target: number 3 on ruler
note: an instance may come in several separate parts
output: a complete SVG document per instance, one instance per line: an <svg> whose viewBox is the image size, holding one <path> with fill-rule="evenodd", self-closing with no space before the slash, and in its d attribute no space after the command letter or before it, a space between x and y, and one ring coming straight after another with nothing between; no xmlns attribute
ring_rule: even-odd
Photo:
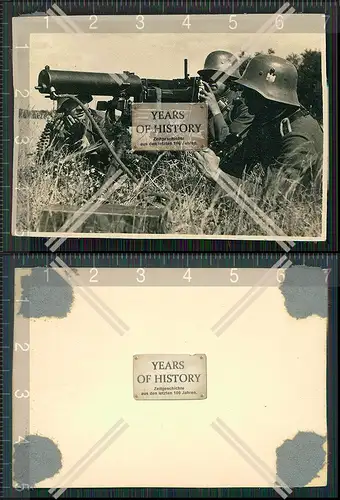
<svg viewBox="0 0 340 500"><path fill-rule="evenodd" d="M16 390L14 394L15 397L19 399L26 398L30 397L29 396L29 391L27 390L22 391L18 390Z"/></svg>
<svg viewBox="0 0 340 500"><path fill-rule="evenodd" d="M137 269L137 282L139 283L143 283L145 280L146 279L145 274L145 269L141 268Z"/></svg>
<svg viewBox="0 0 340 500"><path fill-rule="evenodd" d="M140 30L144 29L144 17L143 15L140 15L136 16L136 22L137 20L136 27L136 28Z"/></svg>

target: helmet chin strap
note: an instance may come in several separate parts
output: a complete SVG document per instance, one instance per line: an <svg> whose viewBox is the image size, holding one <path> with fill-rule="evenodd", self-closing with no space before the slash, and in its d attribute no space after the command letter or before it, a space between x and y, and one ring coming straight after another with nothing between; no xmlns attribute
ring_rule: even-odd
<svg viewBox="0 0 340 500"><path fill-rule="evenodd" d="M265 104L264 113L260 115L267 120L263 122L264 125L272 121L274 121L284 117L287 113L289 106L284 105L284 104L277 106L273 103L272 105L268 101L268 104Z"/></svg>
<svg viewBox="0 0 340 500"><path fill-rule="evenodd" d="M283 107L281 111L279 111L268 119L264 124L280 119L286 118L287 114L289 116L291 116L296 113L299 109L298 107L294 107L289 105L283 105Z"/></svg>
<svg viewBox="0 0 340 500"><path fill-rule="evenodd" d="M269 113L264 113L264 117L268 119L263 123L265 124L280 118L282 116L283 116L286 111L286 109L280 110L282 111L276 112L273 108L273 113L270 112L270 106L266 106L266 111L269 111Z"/></svg>

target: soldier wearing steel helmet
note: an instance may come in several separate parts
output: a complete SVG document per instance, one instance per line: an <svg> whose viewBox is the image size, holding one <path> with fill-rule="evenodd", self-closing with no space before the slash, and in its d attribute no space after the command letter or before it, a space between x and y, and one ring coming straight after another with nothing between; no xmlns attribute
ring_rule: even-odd
<svg viewBox="0 0 340 500"><path fill-rule="evenodd" d="M239 89L235 88L234 82L241 77L237 67L238 58L228 51L217 50L209 54L205 59L204 68L197 73L202 77L203 85L200 91L200 96L201 100L207 103L209 110L209 142L212 147L219 149L228 136L234 135L234 137L242 135L252 122L253 118L250 114ZM236 65L236 69L232 68Z"/></svg>
<svg viewBox="0 0 340 500"><path fill-rule="evenodd" d="M260 163L266 171L267 186L273 186L275 179L280 178L280 193L286 193L294 185L298 184L308 186L312 179L320 180L323 146L323 134L320 125L300 104L297 94L297 84L298 74L294 65L282 58L272 55L258 55L251 59L242 76L237 82L243 89L243 94L249 110L255 117L248 134L241 147L231 159L219 158L210 151L195 154L197 165L209 178L216 178L219 169L233 176L237 179L241 179L245 169L249 172L256 164Z"/></svg>

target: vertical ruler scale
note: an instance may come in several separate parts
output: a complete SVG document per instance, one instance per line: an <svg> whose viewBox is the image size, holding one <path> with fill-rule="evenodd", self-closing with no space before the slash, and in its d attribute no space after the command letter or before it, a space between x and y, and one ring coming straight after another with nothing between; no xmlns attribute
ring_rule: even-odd
<svg viewBox="0 0 340 500"><path fill-rule="evenodd" d="M0 379L0 394L2 395L0 403L0 412L1 416L0 427L0 443L2 443L1 447L0 458L1 469L0 476L0 496L4 497L6 492L5 487L7 480L6 474L11 467L8 455L6 457L6 440L11 438L10 433L11 424L9 411L10 407L11 395L6 384L10 379L10 370L9 363L4 361L10 358L10 346L7 344L5 336L9 329L10 321L6 312L9 308L9 297L8 293L4 293L6 289L9 290L8 282L8 278L5 278L5 268L3 258L1 254L0 259L0 271L1 275L0 288L0 298L2 305L0 313L0 326L1 330L0 341L0 362L1 366ZM7 391L9 396L5 397L4 395Z"/></svg>
<svg viewBox="0 0 340 500"><path fill-rule="evenodd" d="M30 470L28 447L29 445L28 436L30 432L30 345L29 324L30 320L29 297L22 297L20 269L15 270L14 257L3 258L2 273L2 294L3 308L1 346L1 370L2 416L1 429L3 448L2 464L4 465L2 472L3 476L1 480L4 497L10 497L30 498L30 486L29 482ZM17 468L15 472L17 480L13 485L13 461L16 454Z"/></svg>
<svg viewBox="0 0 340 500"><path fill-rule="evenodd" d="M11 74L10 61L9 57L11 46L10 47L9 28L7 14L8 7L5 2L1 2L0 8L1 20L0 42L1 42L0 54L1 60L0 59L1 72L0 79L1 85L0 108L1 117L0 118L0 164L0 168L1 172L0 177L0 204L2 213L0 216L0 251L4 246L4 240L7 240L10 233L9 225L10 217L9 211L10 207L6 204L9 199L10 187L10 182L9 178L11 169L10 166L11 156L9 150L11 146L10 141L10 116L11 110L9 104L11 102L10 89Z"/></svg>
<svg viewBox="0 0 340 500"><path fill-rule="evenodd" d="M20 112L23 118L29 111L31 107L30 104L31 86L30 81L30 32L24 29L24 24L22 29L13 30L13 47L12 51L13 57L13 76L18 88L14 88L14 96L15 104L13 112L19 115L13 119L14 130L13 137L14 142L13 157L13 165L18 167L19 161L19 154L24 154L24 148L27 148L32 141L32 127L31 120L25 120L25 126L21 126L22 122ZM30 201L30 191L28 187L18 182L18 169L13 167L13 199L20 200L25 209L25 215L18 220L17 207L17 203L13 203L12 212L12 228L15 228L15 235L21 237L29 235L29 223L31 210Z"/></svg>
<svg viewBox="0 0 340 500"><path fill-rule="evenodd" d="M25 293L22 284L22 280L28 272L26 270L16 269L14 276L15 295L14 296L14 317L15 319L13 337L13 352L12 356L13 360L12 393L12 427L11 431L15 463L21 470L17 470L13 471L13 479L16 479L14 486L17 497L30 498L30 488L33 488L31 473L32 469L30 447L30 334L30 295Z"/></svg>

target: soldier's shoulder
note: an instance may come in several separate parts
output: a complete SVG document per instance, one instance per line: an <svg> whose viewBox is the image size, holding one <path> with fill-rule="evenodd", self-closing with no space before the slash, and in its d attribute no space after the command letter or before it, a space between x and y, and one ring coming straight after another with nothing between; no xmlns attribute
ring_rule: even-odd
<svg viewBox="0 0 340 500"><path fill-rule="evenodd" d="M101 111L96 109L90 108L89 107L89 111L92 116L96 119L100 119L103 117L105 117L105 111Z"/></svg>
<svg viewBox="0 0 340 500"><path fill-rule="evenodd" d="M90 112L92 116L98 125L103 126L104 126L105 122L105 111L102 111L90 108Z"/></svg>
<svg viewBox="0 0 340 500"><path fill-rule="evenodd" d="M280 121L279 129L281 137L281 146L286 152L290 152L294 151L295 153L304 154L309 153L318 155L323 153L323 135L322 130L318 122L310 114L302 114L297 116L294 121L290 116Z"/></svg>
<svg viewBox="0 0 340 500"><path fill-rule="evenodd" d="M320 126L317 120L308 113L304 113L295 120L292 125L294 131L295 130L301 130L305 129L320 130L321 132Z"/></svg>
<svg viewBox="0 0 340 500"><path fill-rule="evenodd" d="M243 91L238 90L234 90L232 91L231 92L231 99L235 104L240 103L246 102L245 101L243 97L242 92Z"/></svg>
<svg viewBox="0 0 340 500"><path fill-rule="evenodd" d="M90 108L90 111L92 115L101 119L104 119L105 117L106 112L104 111L102 111L95 109Z"/></svg>
<svg viewBox="0 0 340 500"><path fill-rule="evenodd" d="M238 98L243 95L240 93L242 92L232 89L228 88L223 94L220 98L222 101L224 100L230 103L233 103L240 99Z"/></svg>

